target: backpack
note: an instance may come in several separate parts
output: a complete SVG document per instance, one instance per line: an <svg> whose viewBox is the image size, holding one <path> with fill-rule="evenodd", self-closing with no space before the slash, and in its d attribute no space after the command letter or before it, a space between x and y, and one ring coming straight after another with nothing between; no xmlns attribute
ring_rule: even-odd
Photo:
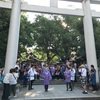
<svg viewBox="0 0 100 100"><path fill-rule="evenodd" d="M5 76L3 74L0 78L0 81L2 84Z"/></svg>

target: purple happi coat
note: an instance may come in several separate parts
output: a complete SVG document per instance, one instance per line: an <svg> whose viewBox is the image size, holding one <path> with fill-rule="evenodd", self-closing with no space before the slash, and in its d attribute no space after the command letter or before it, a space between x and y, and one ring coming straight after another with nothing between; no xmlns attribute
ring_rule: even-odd
<svg viewBox="0 0 100 100"><path fill-rule="evenodd" d="M71 71L69 70L67 71L65 71L64 74L65 78L65 82L71 82Z"/></svg>
<svg viewBox="0 0 100 100"><path fill-rule="evenodd" d="M52 79L51 75L49 71L44 71L42 75L44 80L44 85L49 85L51 79Z"/></svg>

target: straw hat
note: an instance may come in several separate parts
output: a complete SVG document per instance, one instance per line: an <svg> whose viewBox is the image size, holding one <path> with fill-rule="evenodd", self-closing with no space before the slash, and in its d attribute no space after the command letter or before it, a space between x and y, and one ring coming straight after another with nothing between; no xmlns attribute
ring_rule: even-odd
<svg viewBox="0 0 100 100"><path fill-rule="evenodd" d="M84 67L83 63L81 66L80 64L80 68L83 68Z"/></svg>

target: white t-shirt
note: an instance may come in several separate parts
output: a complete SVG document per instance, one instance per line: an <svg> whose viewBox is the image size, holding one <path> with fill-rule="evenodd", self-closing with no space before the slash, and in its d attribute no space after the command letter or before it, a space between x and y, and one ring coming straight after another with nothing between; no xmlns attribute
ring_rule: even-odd
<svg viewBox="0 0 100 100"><path fill-rule="evenodd" d="M32 68L30 68L28 72L30 79L30 80L34 80L34 75L37 74L36 70Z"/></svg>
<svg viewBox="0 0 100 100"><path fill-rule="evenodd" d="M75 69L73 67L73 70L71 72L71 80L73 80L74 82L75 78Z"/></svg>
<svg viewBox="0 0 100 100"><path fill-rule="evenodd" d="M13 72L12 76L12 80L11 78L10 84L13 85L17 84L17 78Z"/></svg>
<svg viewBox="0 0 100 100"><path fill-rule="evenodd" d="M12 79L12 74L11 73L7 73L4 78L3 83L10 84L10 83Z"/></svg>
<svg viewBox="0 0 100 100"><path fill-rule="evenodd" d="M86 68L81 68L81 76L86 77L87 76L87 72Z"/></svg>

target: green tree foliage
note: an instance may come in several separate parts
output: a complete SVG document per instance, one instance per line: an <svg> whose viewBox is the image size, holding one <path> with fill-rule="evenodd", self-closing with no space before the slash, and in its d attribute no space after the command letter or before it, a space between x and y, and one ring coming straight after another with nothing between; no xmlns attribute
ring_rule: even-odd
<svg viewBox="0 0 100 100"><path fill-rule="evenodd" d="M62 34L63 30L63 26L61 24L61 20L60 20L55 17L55 21L54 19L52 20L53 19L49 20L48 18L41 16L37 16L37 17L34 24L33 23L34 29L34 33L33 31L34 36L34 40L36 44L38 52L39 51L44 51L42 52L46 53L47 57L46 56L47 62L48 63L57 55L59 55L59 52L58 52L61 48L62 47L58 47L58 43L60 46L61 42L61 38L60 35Z"/></svg>
<svg viewBox="0 0 100 100"><path fill-rule="evenodd" d="M21 61L25 60L24 61L28 58L27 48L26 50L27 47L32 47L34 44L33 38L31 34L32 34L33 29L32 28L31 22L29 21L28 20L26 16L22 13L21 17L20 30L19 43L18 56L18 57Z"/></svg>
<svg viewBox="0 0 100 100"><path fill-rule="evenodd" d="M99 64L97 65L100 65L100 43L99 45L100 41L100 19L97 19L93 18L94 33L95 37L96 50L98 62Z"/></svg>
<svg viewBox="0 0 100 100"><path fill-rule="evenodd" d="M70 16L65 16L64 19L65 17L65 22L69 25L72 30L72 33L78 34L77 35L76 37L78 41L77 40L76 45L74 42L74 46L77 52L77 49L78 51L77 55L78 54L77 56L85 56L83 57L87 56L85 54L85 46L84 35L84 31L83 27L84 29L83 22L83 18L82 17ZM77 47L81 46L80 47L80 48ZM79 48L80 50L78 50ZM74 37L74 36L73 35L73 37Z"/></svg>
<svg viewBox="0 0 100 100"><path fill-rule="evenodd" d="M73 32L79 33L79 37L78 35L79 40L78 45L74 45L77 46L79 45L80 46L80 50L78 52L78 56L81 56L86 57L85 50L85 46L84 35L84 31L83 26L84 28L83 23L83 19L84 18L80 17L66 16L68 17L64 17L66 22L70 27L71 25L71 27L73 30ZM99 46L100 40L100 33L99 35L100 29L100 19L93 18L92 21L93 19L93 24L94 32L95 40L96 48L98 63L100 60L100 44Z"/></svg>
<svg viewBox="0 0 100 100"><path fill-rule="evenodd" d="M1 9L0 7L0 66L4 66L5 59L6 51L7 44L8 32L9 27L10 15L10 11L9 10Z"/></svg>
<svg viewBox="0 0 100 100"><path fill-rule="evenodd" d="M19 42L20 40L19 45L19 46L22 45L29 47L33 46L34 45L33 38L31 34L33 31L32 26L30 21L28 21L27 16L26 18L23 14L21 17L20 33Z"/></svg>
<svg viewBox="0 0 100 100"><path fill-rule="evenodd" d="M69 21L71 19L67 18L64 19L63 17L53 16L53 18L51 19L49 19L43 16L37 16L37 17L33 26L34 26L34 41L36 42L37 50L40 51L44 51L42 52L46 53L47 57L47 63L51 63L49 62L51 61L53 57L57 56L63 61L65 61L68 57L69 59L69 54L72 47L73 47L77 48L79 44L79 41L77 40L77 36L79 36L79 33L76 31L74 30L76 29L71 26L72 25L74 24L70 24L66 22L66 19ZM63 25L64 24L66 25Z"/></svg>
<svg viewBox="0 0 100 100"><path fill-rule="evenodd" d="M34 51L32 53L37 56L37 60L38 59L41 61L47 61L47 63L53 63L60 60L64 61L69 58L70 58L70 53L73 47L77 52L77 55L80 56L85 56L85 49L84 36L83 23L83 19L82 17L64 16L60 16L50 15L50 18L48 18L42 15L43 16L38 15L36 18L35 22L31 23L27 18L24 14L22 14L21 19L20 31L19 44L18 56L22 61L27 59L29 55L28 54L26 48L29 47L35 46L36 47ZM5 9L0 9L0 65L2 66L4 65L6 50L8 34L9 25L10 17L10 11ZM97 55L98 59L100 59L100 44L99 46L100 38L100 33L99 35L100 27L100 21L96 19L93 19L94 31L96 45ZM80 47L80 49L77 48Z"/></svg>

